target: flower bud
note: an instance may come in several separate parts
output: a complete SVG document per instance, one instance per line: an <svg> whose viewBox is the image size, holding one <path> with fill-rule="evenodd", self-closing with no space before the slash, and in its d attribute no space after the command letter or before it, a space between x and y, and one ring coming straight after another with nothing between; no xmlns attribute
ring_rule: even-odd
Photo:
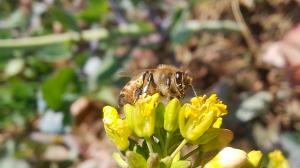
<svg viewBox="0 0 300 168"><path fill-rule="evenodd" d="M240 168L247 163L247 156L246 152L242 151L243 150L236 149L229 147L225 147L227 148L222 149L215 157L206 164L205 164L204 168Z"/></svg>
<svg viewBox="0 0 300 168"><path fill-rule="evenodd" d="M181 105L180 101L176 98L174 98L168 103L165 109L164 118L164 129L170 132L175 132L178 127L178 114L180 110L181 106Z"/></svg>
<svg viewBox="0 0 300 168"><path fill-rule="evenodd" d="M242 167L244 168L260 168L261 160L262 162L262 157L263 155L261 151L250 151L247 155L247 159L248 161L247 166Z"/></svg>

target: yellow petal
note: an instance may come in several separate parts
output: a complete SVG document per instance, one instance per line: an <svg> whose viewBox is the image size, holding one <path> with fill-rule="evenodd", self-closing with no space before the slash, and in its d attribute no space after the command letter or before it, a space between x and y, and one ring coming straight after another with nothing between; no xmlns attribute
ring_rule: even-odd
<svg viewBox="0 0 300 168"><path fill-rule="evenodd" d="M128 138L131 134L131 130L126 120L121 120L116 109L110 106L105 106L103 109L104 116L103 118L103 122L106 133L109 138L120 150L124 150L128 148L129 144L129 142Z"/></svg>
<svg viewBox="0 0 300 168"><path fill-rule="evenodd" d="M214 123L213 126L213 128L220 128L222 124L222 120L224 120L220 117L218 118L217 119Z"/></svg>
<svg viewBox="0 0 300 168"><path fill-rule="evenodd" d="M190 141L194 141L200 137L212 124L214 119L214 112L212 111L207 114L203 114L203 119L196 123L195 124L197 125L191 124L187 124L187 131L186 136L185 138Z"/></svg>
<svg viewBox="0 0 300 168"><path fill-rule="evenodd" d="M103 118L103 122L106 124L112 124L113 122L117 122L115 121L119 118L117 110L113 107L109 106L105 106L103 109L103 114L104 112Z"/></svg>

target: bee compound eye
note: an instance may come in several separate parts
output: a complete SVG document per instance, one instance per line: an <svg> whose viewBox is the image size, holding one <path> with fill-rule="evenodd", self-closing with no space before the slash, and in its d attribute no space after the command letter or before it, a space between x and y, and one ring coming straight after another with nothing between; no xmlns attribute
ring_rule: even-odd
<svg viewBox="0 0 300 168"><path fill-rule="evenodd" d="M182 79L182 74L183 76L182 72L176 72L175 76L176 82L177 83L181 83Z"/></svg>

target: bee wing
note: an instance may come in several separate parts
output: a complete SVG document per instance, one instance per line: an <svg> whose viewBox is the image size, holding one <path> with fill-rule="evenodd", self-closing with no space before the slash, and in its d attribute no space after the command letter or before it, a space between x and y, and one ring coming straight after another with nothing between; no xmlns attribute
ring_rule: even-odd
<svg viewBox="0 0 300 168"><path fill-rule="evenodd" d="M138 75L144 71L132 71L134 72L127 70L125 71L121 71L117 72L117 75L120 77L134 77Z"/></svg>
<svg viewBox="0 0 300 168"><path fill-rule="evenodd" d="M144 72L147 71L152 71L155 69L139 69L137 70L129 70L121 71L117 72L117 75L120 77L130 77L130 78L138 76Z"/></svg>

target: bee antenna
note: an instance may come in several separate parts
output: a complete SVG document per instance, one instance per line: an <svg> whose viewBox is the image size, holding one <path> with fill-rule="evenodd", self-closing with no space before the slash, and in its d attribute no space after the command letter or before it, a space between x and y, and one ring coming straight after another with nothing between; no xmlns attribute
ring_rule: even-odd
<svg viewBox="0 0 300 168"><path fill-rule="evenodd" d="M193 91L195 96L198 97L196 92L192 84L191 87Z"/></svg>

